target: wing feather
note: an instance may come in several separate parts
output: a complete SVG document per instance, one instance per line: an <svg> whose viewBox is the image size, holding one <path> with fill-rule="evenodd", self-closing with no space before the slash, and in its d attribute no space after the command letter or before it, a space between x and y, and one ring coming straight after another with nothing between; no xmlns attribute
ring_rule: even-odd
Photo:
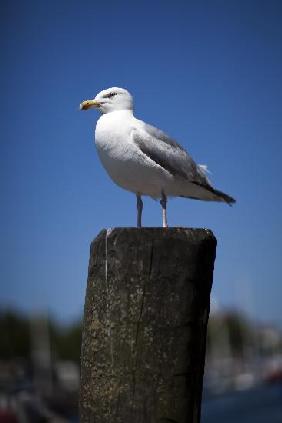
<svg viewBox="0 0 282 423"><path fill-rule="evenodd" d="M137 121L140 123L133 129L133 140L140 150L152 160L176 178L180 178L188 181L191 183L196 182L194 183L209 187L211 186L201 166L197 165L184 148L162 131L150 125L146 124L142 121Z"/></svg>

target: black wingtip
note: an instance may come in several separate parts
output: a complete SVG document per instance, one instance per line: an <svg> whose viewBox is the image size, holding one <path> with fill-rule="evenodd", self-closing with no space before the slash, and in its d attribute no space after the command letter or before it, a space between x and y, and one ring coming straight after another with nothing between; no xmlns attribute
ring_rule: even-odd
<svg viewBox="0 0 282 423"><path fill-rule="evenodd" d="M232 205L236 203L236 200L232 197L227 194L224 193L218 190L214 189L213 188L213 193L217 196L223 201L227 203L228 205L232 207Z"/></svg>

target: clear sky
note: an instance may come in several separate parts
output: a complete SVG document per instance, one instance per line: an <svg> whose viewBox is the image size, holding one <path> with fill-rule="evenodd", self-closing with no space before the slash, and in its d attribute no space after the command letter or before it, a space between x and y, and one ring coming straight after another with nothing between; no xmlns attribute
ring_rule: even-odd
<svg viewBox="0 0 282 423"><path fill-rule="evenodd" d="M102 89L117 85L129 89L134 96L136 116L163 129L184 145L197 162L207 164L212 173L211 178L216 187L234 196L238 203L232 208L220 204L174 199L167 205L170 226L207 227L213 229L218 241L213 293L219 305L241 307L253 317L282 324L281 240L282 194L281 186L282 122L282 2L270 0L156 1L5 1L1 2L1 137L1 280L0 301L2 306L12 305L28 311L47 309L57 317L66 320L79 316L83 308L90 242L103 227L135 226L135 197L112 183L99 162L93 142L93 133L98 115L95 111L78 112L80 100L93 97ZM161 226L161 215L159 204L150 199L144 199L144 222L145 226Z"/></svg>

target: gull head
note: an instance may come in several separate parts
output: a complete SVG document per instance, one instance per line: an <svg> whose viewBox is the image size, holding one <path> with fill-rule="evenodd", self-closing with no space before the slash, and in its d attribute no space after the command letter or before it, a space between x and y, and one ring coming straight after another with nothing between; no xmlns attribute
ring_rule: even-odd
<svg viewBox="0 0 282 423"><path fill-rule="evenodd" d="M133 99L130 93L126 89L115 87L101 91L97 94L95 98L91 100L87 100L83 101L80 105L80 110L86 110L94 108L98 110L102 113L107 113L119 110L133 110Z"/></svg>

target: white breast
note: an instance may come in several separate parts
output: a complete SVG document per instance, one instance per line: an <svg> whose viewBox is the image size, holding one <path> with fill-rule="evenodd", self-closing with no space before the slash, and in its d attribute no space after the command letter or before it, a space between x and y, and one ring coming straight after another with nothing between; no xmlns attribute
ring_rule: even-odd
<svg viewBox="0 0 282 423"><path fill-rule="evenodd" d="M135 193L149 195L156 198L161 196L162 189L165 182L163 172L161 169L141 152L132 139L132 132L138 123L130 111L117 111L105 114L98 120L95 133L95 142L100 159L104 167L114 182L125 189Z"/></svg>

